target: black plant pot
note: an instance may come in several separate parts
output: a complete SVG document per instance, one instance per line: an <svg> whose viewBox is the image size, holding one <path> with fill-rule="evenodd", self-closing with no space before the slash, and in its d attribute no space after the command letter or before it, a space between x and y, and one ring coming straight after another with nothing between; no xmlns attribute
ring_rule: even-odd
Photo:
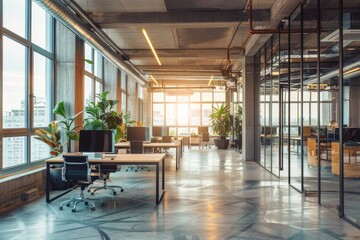
<svg viewBox="0 0 360 240"><path fill-rule="evenodd" d="M229 143L230 140L228 139L214 139L215 146L219 147L217 148L220 149L228 149Z"/></svg>

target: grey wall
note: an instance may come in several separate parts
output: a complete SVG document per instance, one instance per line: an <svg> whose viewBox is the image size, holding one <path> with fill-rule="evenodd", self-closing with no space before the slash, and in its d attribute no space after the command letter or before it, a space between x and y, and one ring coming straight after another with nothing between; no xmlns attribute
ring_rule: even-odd
<svg viewBox="0 0 360 240"><path fill-rule="evenodd" d="M56 30L55 59L55 94L54 98L55 104L63 100L64 100L70 111L69 114L75 114L75 105L73 104L75 101L75 54L76 35L65 27L65 26L57 22L56 25Z"/></svg>
<svg viewBox="0 0 360 240"><path fill-rule="evenodd" d="M255 108L256 104L259 104L257 98L254 97L258 95L255 91L254 74L254 62L253 57L246 57L243 66L243 124L242 155L244 160L256 160L256 156L255 153L257 148L255 144L256 141L255 136L257 136L255 130L257 126L256 119L259 115L255 113Z"/></svg>

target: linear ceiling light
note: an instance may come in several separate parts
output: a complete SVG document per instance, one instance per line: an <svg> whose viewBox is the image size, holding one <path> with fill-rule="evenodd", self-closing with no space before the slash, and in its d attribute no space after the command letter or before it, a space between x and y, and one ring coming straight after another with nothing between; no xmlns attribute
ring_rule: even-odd
<svg viewBox="0 0 360 240"><path fill-rule="evenodd" d="M345 72L344 71L344 75L346 75L360 70L360 67L356 67L358 68L354 68Z"/></svg>
<svg viewBox="0 0 360 240"><path fill-rule="evenodd" d="M142 30L142 31L148 43L148 44L150 47L159 65L162 65L153 46L147 33L144 27Z"/></svg>
<svg viewBox="0 0 360 240"><path fill-rule="evenodd" d="M209 87L211 83L213 78L213 75L212 75L208 83L208 85Z"/></svg>
<svg viewBox="0 0 360 240"><path fill-rule="evenodd" d="M151 79L158 85L159 85L156 79L151 75L150 74Z"/></svg>

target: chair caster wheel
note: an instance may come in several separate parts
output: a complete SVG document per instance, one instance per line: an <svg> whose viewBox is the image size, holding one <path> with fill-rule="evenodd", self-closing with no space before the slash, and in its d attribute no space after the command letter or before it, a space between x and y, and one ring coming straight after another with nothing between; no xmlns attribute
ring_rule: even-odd
<svg viewBox="0 0 360 240"><path fill-rule="evenodd" d="M72 209L72 212L76 212L76 209Z"/></svg>
<svg viewBox="0 0 360 240"><path fill-rule="evenodd" d="M94 192L91 192L91 195L94 195Z"/></svg>
<svg viewBox="0 0 360 240"><path fill-rule="evenodd" d="M63 210L63 207L59 207L59 210Z"/></svg>
<svg viewBox="0 0 360 240"><path fill-rule="evenodd" d="M126 169L126 172L128 172L128 169Z"/></svg>
<svg viewBox="0 0 360 240"><path fill-rule="evenodd" d="M87 190L88 194L90 191L91 190Z"/></svg>
<svg viewBox="0 0 360 240"><path fill-rule="evenodd" d="M137 170L134 171L137 172Z"/></svg>
<svg viewBox="0 0 360 240"><path fill-rule="evenodd" d="M88 205L88 202L83 203L86 205Z"/></svg>
<svg viewBox="0 0 360 240"><path fill-rule="evenodd" d="M121 189L121 193L122 192L125 190Z"/></svg>
<svg viewBox="0 0 360 240"><path fill-rule="evenodd" d="M70 205L70 203L67 203L66 206L69 207Z"/></svg>
<svg viewBox="0 0 360 240"><path fill-rule="evenodd" d="M91 209L90 207L91 211L95 211L95 207L91 207Z"/></svg>
<svg viewBox="0 0 360 240"><path fill-rule="evenodd" d="M114 191L113 194L115 197L117 193Z"/></svg>

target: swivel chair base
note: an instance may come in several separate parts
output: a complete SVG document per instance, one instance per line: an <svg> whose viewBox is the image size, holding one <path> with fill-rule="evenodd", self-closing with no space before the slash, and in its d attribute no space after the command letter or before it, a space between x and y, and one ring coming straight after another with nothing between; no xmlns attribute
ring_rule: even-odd
<svg viewBox="0 0 360 240"><path fill-rule="evenodd" d="M86 205L90 204L92 206L90 207L91 211L94 211L95 209L95 204L92 202L89 201L102 201L99 199L90 199L85 197L83 192L85 188L85 186L81 186L81 188L80 197L73 197L70 199L62 202L59 207L59 210L63 210L63 206L66 205L68 208L73 202L72 212L76 212L77 210L76 208L78 204L82 202ZM101 203L102 205L102 202Z"/></svg>
<svg viewBox="0 0 360 240"><path fill-rule="evenodd" d="M103 186L99 187L91 187L87 190L92 194L90 195L94 195L97 190L103 190L101 189L108 190L112 190L112 194L115 196L117 193L115 189L118 188L119 188L121 193L122 192L125 190L120 186L111 185L107 185L107 181L106 174L104 174L104 178L103 179L104 183Z"/></svg>

